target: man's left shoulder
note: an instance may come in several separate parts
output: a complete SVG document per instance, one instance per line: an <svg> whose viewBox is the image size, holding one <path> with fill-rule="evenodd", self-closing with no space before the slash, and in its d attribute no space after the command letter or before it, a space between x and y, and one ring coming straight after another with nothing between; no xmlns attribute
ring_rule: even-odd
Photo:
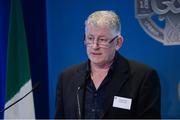
<svg viewBox="0 0 180 120"><path fill-rule="evenodd" d="M134 60L128 60L129 66L132 71L140 72L144 72L155 71L155 69L148 65Z"/></svg>
<svg viewBox="0 0 180 120"><path fill-rule="evenodd" d="M159 85L159 77L157 71L153 68L143 63L142 63L132 60L129 61L130 73L133 78L133 80L134 78L137 84L139 80L139 84L141 81L147 82L146 83L155 85Z"/></svg>

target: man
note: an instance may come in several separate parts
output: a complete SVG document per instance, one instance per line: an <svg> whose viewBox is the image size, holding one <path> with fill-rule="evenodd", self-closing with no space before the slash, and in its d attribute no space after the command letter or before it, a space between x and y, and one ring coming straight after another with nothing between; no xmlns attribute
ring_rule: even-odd
<svg viewBox="0 0 180 120"><path fill-rule="evenodd" d="M160 118L160 85L158 76L156 72L152 69L145 65L138 63L134 61L130 61L122 56L117 52L121 47L123 42L123 38L121 35L120 21L116 13L112 11L96 11L89 16L85 23L85 34L84 41L86 48L88 57L88 61L74 66L70 68L65 70L60 76L57 86L56 107L56 111L55 118L121 118Z"/></svg>

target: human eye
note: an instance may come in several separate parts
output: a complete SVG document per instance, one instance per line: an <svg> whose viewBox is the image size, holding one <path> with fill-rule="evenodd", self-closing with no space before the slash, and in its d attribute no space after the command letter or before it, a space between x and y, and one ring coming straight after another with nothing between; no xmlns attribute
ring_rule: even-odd
<svg viewBox="0 0 180 120"><path fill-rule="evenodd" d="M104 38L100 38L99 41L101 43L106 43L108 40Z"/></svg>
<svg viewBox="0 0 180 120"><path fill-rule="evenodd" d="M87 40L91 42L95 39L91 36L88 36L87 39Z"/></svg>

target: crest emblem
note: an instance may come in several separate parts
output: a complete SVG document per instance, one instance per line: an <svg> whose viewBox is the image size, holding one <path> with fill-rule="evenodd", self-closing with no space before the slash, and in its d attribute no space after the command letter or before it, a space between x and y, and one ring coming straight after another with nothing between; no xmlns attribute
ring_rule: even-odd
<svg viewBox="0 0 180 120"><path fill-rule="evenodd" d="M165 45L180 45L180 0L136 0L135 7L136 17L141 26L144 30L149 36Z"/></svg>

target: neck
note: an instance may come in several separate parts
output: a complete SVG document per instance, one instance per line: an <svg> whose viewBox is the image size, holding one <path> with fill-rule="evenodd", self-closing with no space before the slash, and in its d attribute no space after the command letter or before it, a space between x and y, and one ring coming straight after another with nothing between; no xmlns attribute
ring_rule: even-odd
<svg viewBox="0 0 180 120"><path fill-rule="evenodd" d="M95 64L91 62L90 65L91 63L91 69L92 73L99 71L108 71L111 66L113 62L113 60L110 61L110 62L103 64Z"/></svg>
<svg viewBox="0 0 180 120"><path fill-rule="evenodd" d="M109 70L109 69L113 62L113 60L105 64L101 65L99 65L91 63L91 78L96 88L97 90L100 85L102 81L103 81Z"/></svg>

